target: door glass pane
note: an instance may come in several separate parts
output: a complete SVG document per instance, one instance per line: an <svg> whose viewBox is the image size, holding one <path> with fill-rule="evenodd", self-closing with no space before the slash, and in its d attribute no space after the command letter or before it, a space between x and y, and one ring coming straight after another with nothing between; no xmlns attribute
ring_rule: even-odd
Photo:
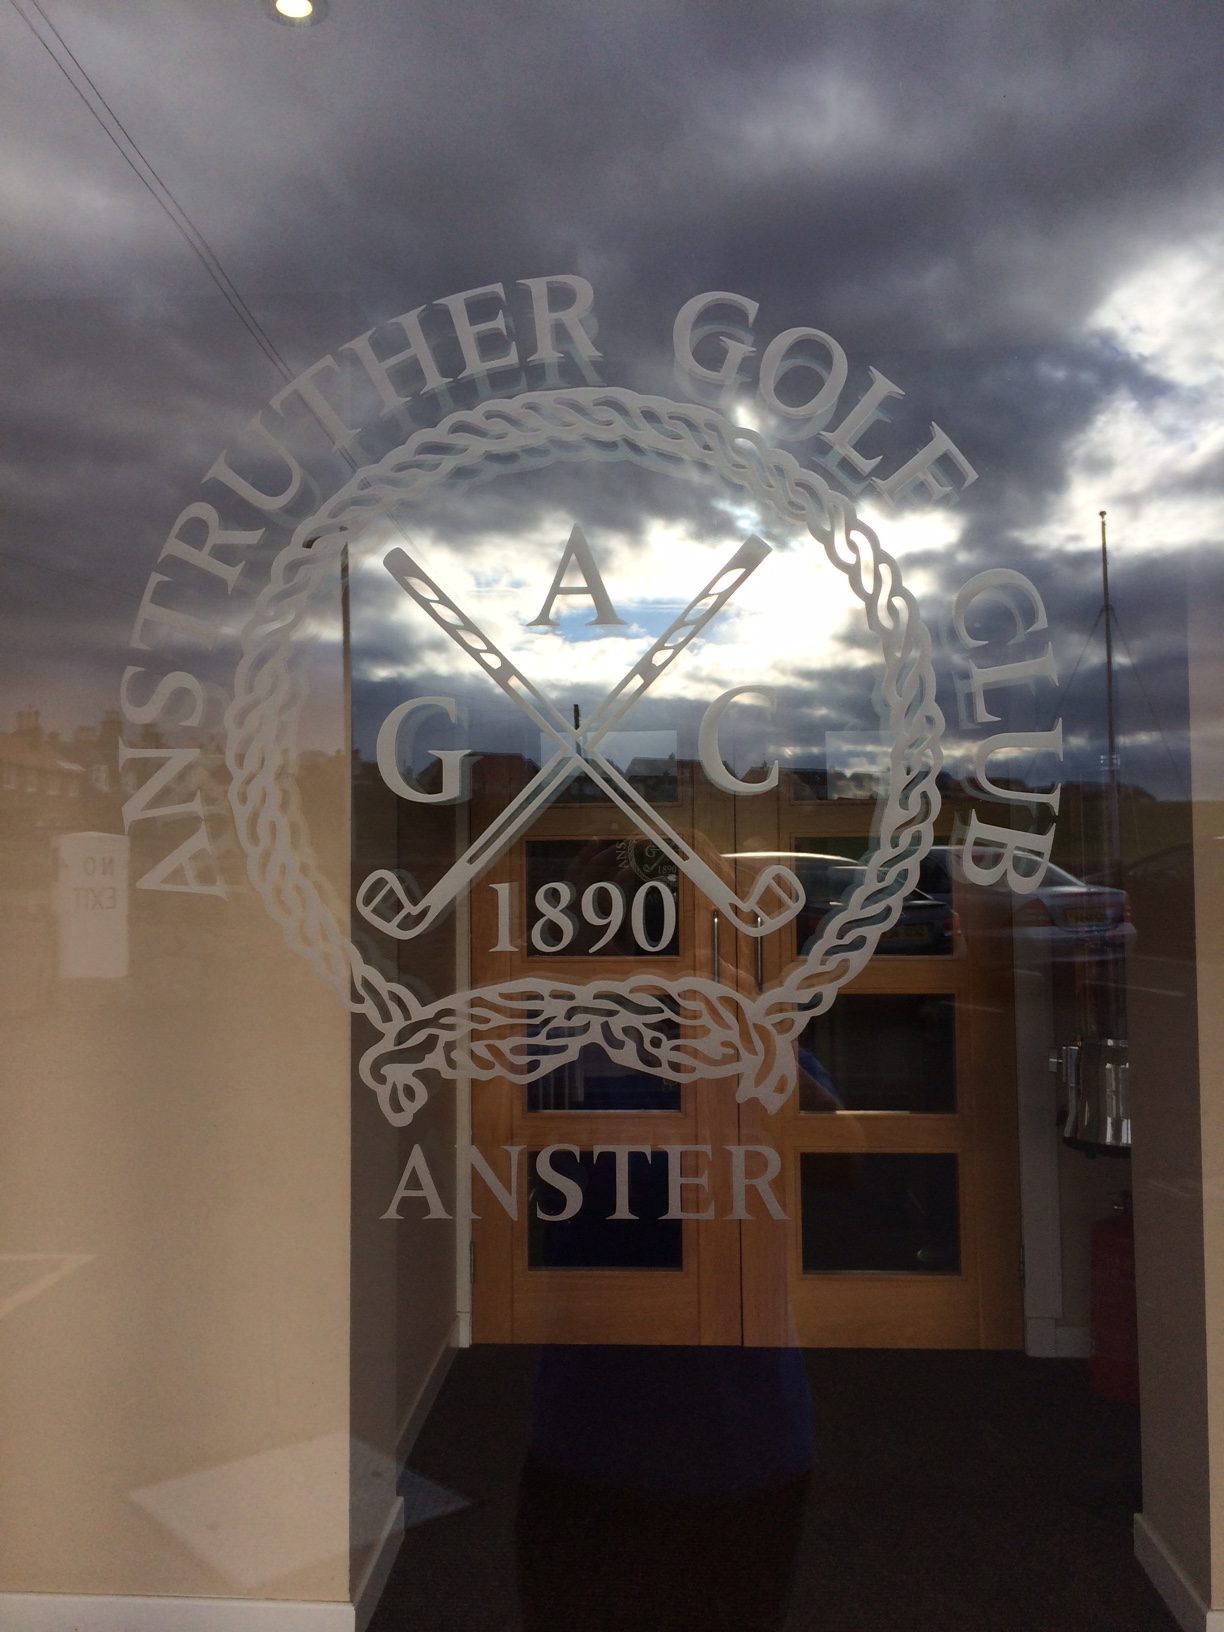
<svg viewBox="0 0 1224 1632"><path fill-rule="evenodd" d="M802 1265L804 1272L958 1273L960 1269L958 1159L954 1154L803 1154L800 1159Z"/></svg>
<svg viewBox="0 0 1224 1632"><path fill-rule="evenodd" d="M554 1151L549 1158L553 1171L563 1183L562 1187L539 1170L541 1152L532 1152L529 1197L528 1264L531 1269L611 1268L677 1270L683 1267L682 1222L661 1217L668 1209L668 1165L664 1153L616 1155L612 1153ZM578 1185L582 1202L571 1218L539 1218L537 1209L556 1216L573 1198L563 1181ZM618 1181L618 1169L623 1164L624 1181ZM633 1216L612 1218L615 1211ZM624 1193L618 1199L618 1182Z"/></svg>
<svg viewBox="0 0 1224 1632"><path fill-rule="evenodd" d="M802 1112L819 1113L840 1107L845 1110L926 1113L950 1113L956 1110L955 1037L955 1005L951 996L939 994L842 994L828 1012L812 1020L803 1033L800 1051L800 1108Z"/></svg>
<svg viewBox="0 0 1224 1632"><path fill-rule="evenodd" d="M624 957L673 956L679 951L677 879L675 866L654 843L644 838L595 838L530 840L525 844L528 942L531 955Z"/></svg>
<svg viewBox="0 0 1224 1632"><path fill-rule="evenodd" d="M679 1111L681 1104L680 1085L613 1060L599 1045L586 1045L576 1060L568 1062L529 1084L527 1091L527 1110L533 1112Z"/></svg>

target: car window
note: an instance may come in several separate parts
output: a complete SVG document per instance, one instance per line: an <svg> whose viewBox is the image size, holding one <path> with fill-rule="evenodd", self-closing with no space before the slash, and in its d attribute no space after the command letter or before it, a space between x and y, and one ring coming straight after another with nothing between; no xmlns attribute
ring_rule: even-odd
<svg viewBox="0 0 1224 1632"><path fill-rule="evenodd" d="M846 861L831 859L815 863L805 862L799 865L798 872L806 893L810 896L816 895L831 899L839 896L860 883L866 870L860 865Z"/></svg>
<svg viewBox="0 0 1224 1632"><path fill-rule="evenodd" d="M1058 866L1050 864L1046 869L1042 882L1047 885L1062 886L1070 886L1081 889L1089 887L1081 880Z"/></svg>

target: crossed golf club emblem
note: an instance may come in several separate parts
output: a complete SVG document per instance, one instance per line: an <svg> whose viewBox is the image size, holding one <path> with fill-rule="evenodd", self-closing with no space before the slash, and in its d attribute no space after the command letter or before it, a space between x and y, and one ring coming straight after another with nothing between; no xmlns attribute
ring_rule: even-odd
<svg viewBox="0 0 1224 1632"><path fill-rule="evenodd" d="M401 876L383 868L368 875L357 892L356 907L366 920L396 939L408 940L426 931L499 855L523 833L577 771L588 777L739 930L757 938L788 923L803 906L804 888L790 868L775 864L761 870L744 896L685 840L599 750L599 745L683 651L712 622L772 550L766 542L753 533L598 705L584 725L570 724L558 708L507 658L453 599L401 547L390 550L383 563L404 591L555 746L555 751L520 792L424 895L413 901Z"/></svg>

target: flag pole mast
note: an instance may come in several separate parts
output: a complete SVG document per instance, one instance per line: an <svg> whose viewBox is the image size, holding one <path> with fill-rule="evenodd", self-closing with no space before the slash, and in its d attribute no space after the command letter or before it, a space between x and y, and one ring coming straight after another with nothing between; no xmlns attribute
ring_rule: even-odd
<svg viewBox="0 0 1224 1632"><path fill-rule="evenodd" d="M1107 772L1106 838L1108 850L1108 877L1111 884L1117 885L1121 859L1118 763L1116 732L1115 682L1113 648L1113 616L1110 594L1106 526L1106 510L1099 511L1104 614L1106 680L1106 725L1107 749L1104 762Z"/></svg>

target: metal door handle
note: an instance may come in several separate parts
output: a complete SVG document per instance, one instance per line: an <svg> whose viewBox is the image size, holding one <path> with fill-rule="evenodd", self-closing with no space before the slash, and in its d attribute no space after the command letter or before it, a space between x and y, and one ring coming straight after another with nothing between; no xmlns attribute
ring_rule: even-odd
<svg viewBox="0 0 1224 1632"><path fill-rule="evenodd" d="M764 973L764 950L763 937L759 933L754 942L755 966L755 977L758 990L763 989ZM755 918L758 926L762 924L762 916L758 913Z"/></svg>
<svg viewBox="0 0 1224 1632"><path fill-rule="evenodd" d="M721 917L718 911L714 911L712 915L712 953L713 975L716 980L720 977L720 933Z"/></svg>

